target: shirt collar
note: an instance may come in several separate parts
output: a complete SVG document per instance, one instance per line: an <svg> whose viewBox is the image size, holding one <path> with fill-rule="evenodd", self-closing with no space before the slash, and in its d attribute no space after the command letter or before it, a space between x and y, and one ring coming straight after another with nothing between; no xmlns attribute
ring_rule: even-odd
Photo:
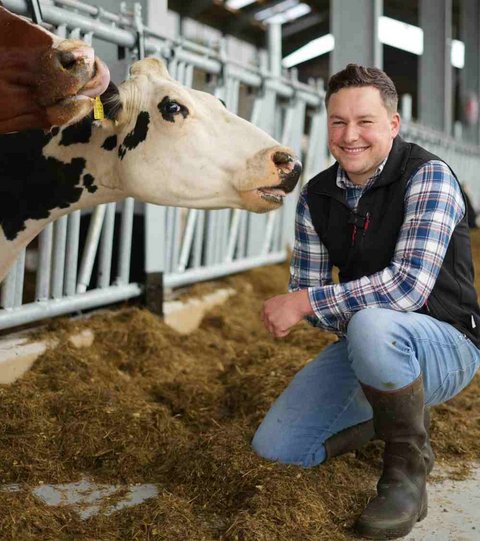
<svg viewBox="0 0 480 541"><path fill-rule="evenodd" d="M336 181L337 186L342 189L353 188L360 189L364 190L367 186L371 186L381 174L384 168L388 158L388 156L380 163L375 172L368 180L364 185L360 186L354 183L349 179L347 174L339 164L337 172Z"/></svg>

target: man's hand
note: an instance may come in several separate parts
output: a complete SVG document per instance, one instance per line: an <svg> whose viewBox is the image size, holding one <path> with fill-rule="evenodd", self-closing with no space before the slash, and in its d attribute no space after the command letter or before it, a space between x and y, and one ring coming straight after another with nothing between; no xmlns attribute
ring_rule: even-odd
<svg viewBox="0 0 480 541"><path fill-rule="evenodd" d="M291 328L300 321L307 315L314 315L308 296L308 290L305 289L273 297L264 302L261 317L267 330L275 337L283 337L289 334Z"/></svg>

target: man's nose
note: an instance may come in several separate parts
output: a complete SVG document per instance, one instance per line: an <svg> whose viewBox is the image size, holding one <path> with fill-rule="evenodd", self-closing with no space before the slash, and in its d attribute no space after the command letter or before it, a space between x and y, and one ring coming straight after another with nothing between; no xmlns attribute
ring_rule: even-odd
<svg viewBox="0 0 480 541"><path fill-rule="evenodd" d="M355 125L351 124L347 124L344 131L344 138L345 142L352 142L357 140L359 136L358 129Z"/></svg>

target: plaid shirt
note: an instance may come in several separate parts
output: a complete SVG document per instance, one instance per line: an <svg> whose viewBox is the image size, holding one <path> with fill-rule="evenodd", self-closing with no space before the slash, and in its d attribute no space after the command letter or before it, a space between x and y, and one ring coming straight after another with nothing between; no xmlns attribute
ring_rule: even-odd
<svg viewBox="0 0 480 541"><path fill-rule="evenodd" d="M326 248L320 240L313 226L306 198L306 185L301 192L297 206L295 225L295 240L290 268L289 291L308 288L310 302L315 315L306 318L314 325L343 335L350 319L356 311L371 307L381 307L401 311L415 311L422 307L433 288L444 259L453 230L464 216L465 206L459 184L446 165L439 161L428 161L407 181L405 197L405 216L390 265L377 273L344 283L334 284L332 278L332 264ZM363 193L372 187L385 165L386 159L363 187L352 183L339 165L336 185L345 190L347 205L352 209L356 207Z"/></svg>

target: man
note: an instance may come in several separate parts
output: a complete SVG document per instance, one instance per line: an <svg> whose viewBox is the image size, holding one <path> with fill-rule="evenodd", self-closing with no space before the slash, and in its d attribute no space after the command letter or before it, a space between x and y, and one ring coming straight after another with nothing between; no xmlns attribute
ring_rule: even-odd
<svg viewBox="0 0 480 541"><path fill-rule="evenodd" d="M375 436L385 442L383 473L377 486L378 496L371 501L357 521L356 528L361 535L374 539L391 539L406 535L427 513L426 477L433 465L425 406L441 403L455 395L470 382L480 363L480 312L473 283L473 271L465 204L460 185L448 165L422 148L402 140L399 134L398 96L393 82L382 70L350 64L330 79L326 96L329 148L337 163L310 180L300 195L296 217L296 238L291 264L290 293L266 300L261 316L267 329L276 337L284 337L304 316L319 327L336 332L341 337L304 367L274 404L253 438L253 447L263 458L310 467L357 447ZM338 267L340 284L332 283L332 266Z"/></svg>

